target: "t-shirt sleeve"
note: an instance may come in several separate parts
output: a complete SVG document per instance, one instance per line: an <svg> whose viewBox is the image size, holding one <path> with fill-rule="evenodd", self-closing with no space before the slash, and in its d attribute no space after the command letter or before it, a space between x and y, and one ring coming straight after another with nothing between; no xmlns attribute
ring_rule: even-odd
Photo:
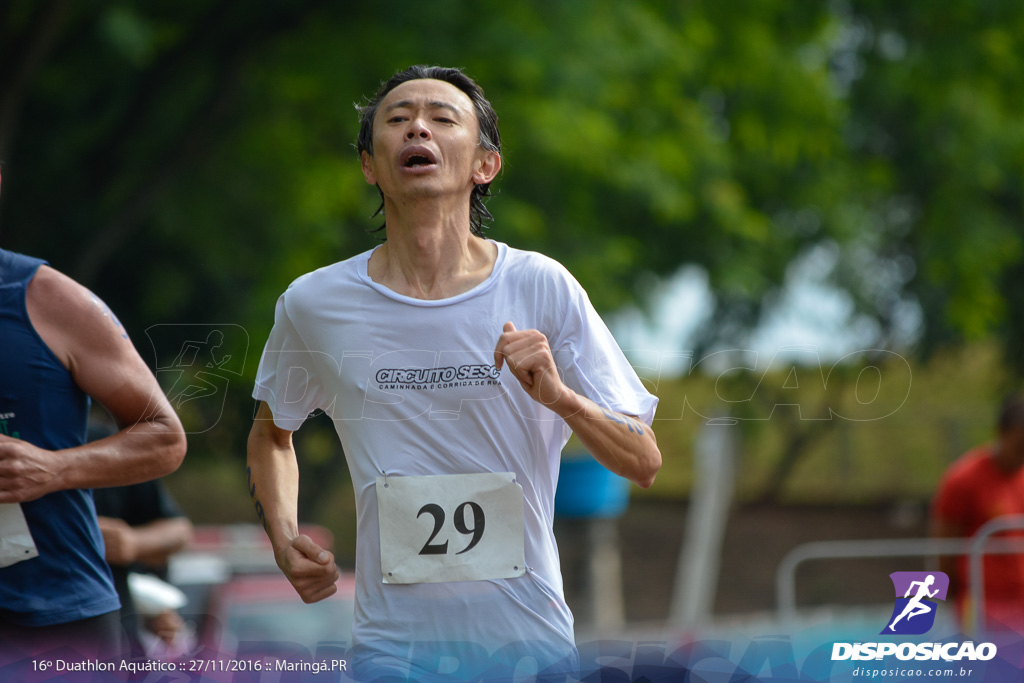
<svg viewBox="0 0 1024 683"><path fill-rule="evenodd" d="M98 488L92 492L97 515L122 519L131 526L139 526L163 519L186 517L161 479L156 479L129 485L112 487Z"/></svg>
<svg viewBox="0 0 1024 683"><path fill-rule="evenodd" d="M566 272L568 292L568 304L565 317L552 349L556 364L563 374L563 381L576 392L585 396L603 408L624 414L636 416L649 426L653 420L658 398L649 393L580 285Z"/></svg>
<svg viewBox="0 0 1024 683"><path fill-rule="evenodd" d="M275 425L289 431L297 431L310 413L324 408L323 401L324 391L320 381L314 353L310 351L288 312L287 291L278 300L275 313L275 322L260 360L253 396L257 400L266 402L273 414Z"/></svg>

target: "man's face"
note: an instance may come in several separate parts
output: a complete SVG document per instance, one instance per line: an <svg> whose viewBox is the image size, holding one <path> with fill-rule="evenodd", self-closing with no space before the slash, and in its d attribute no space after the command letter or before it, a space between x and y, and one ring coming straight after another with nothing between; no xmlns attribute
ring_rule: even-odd
<svg viewBox="0 0 1024 683"><path fill-rule="evenodd" d="M392 90L381 102L373 122L373 155L362 152L362 167L367 183L379 185L385 197L394 199L450 195L468 197L475 184L490 182L500 169L500 156L479 146L479 126L473 104L467 95L451 84L433 79L420 79L403 83Z"/></svg>
<svg viewBox="0 0 1024 683"><path fill-rule="evenodd" d="M1014 426L1000 433L1000 448L1007 464L1016 469L1024 466L1024 426Z"/></svg>

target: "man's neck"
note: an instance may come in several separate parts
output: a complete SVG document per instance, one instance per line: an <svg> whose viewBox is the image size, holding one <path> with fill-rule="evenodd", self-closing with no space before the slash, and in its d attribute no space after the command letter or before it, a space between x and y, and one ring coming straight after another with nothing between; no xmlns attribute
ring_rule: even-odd
<svg viewBox="0 0 1024 683"><path fill-rule="evenodd" d="M990 454L992 461L1000 472L1007 475L1011 475L1017 472L1021 467L1021 463L1009 453L1005 449L1000 439L997 439L991 447Z"/></svg>
<svg viewBox="0 0 1024 683"><path fill-rule="evenodd" d="M471 234L467 206L449 207L436 201L397 205L389 202L385 207L387 242L373 253L368 268L371 279L403 295L426 300L449 298L470 289L486 279L490 274L497 256L497 249L493 244Z"/></svg>

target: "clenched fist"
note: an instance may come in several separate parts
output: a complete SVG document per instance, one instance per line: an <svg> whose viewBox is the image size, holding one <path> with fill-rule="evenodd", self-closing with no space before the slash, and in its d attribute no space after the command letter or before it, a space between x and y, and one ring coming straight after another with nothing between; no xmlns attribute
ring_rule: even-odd
<svg viewBox="0 0 1024 683"><path fill-rule="evenodd" d="M572 406L572 400L577 395L562 382L546 336L537 329L517 330L513 322L505 322L494 352L494 364L499 369L506 363L513 374L530 397L563 416L579 409Z"/></svg>
<svg viewBox="0 0 1024 683"><path fill-rule="evenodd" d="M62 463L59 453L43 449L21 440L0 434L0 503L18 503L34 500L52 491Z"/></svg>

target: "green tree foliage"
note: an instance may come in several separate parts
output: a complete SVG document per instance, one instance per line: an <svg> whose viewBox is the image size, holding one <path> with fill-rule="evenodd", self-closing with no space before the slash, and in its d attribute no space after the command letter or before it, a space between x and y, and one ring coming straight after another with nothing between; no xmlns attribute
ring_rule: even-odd
<svg viewBox="0 0 1024 683"><path fill-rule="evenodd" d="M374 246L376 193L363 182L353 148L357 119L352 106L395 70L416 62L462 66L483 84L501 116L506 168L495 185L493 237L553 255L575 272L601 310L644 298L645 282L692 262L708 272L717 308L701 342L740 341L778 291L793 260L823 247L839 255L833 276L875 328L878 346L889 346L915 306L923 312L922 348L997 335L1013 350L1024 342L1024 247L1021 228L1024 126L1023 4L952 1L794 3L577 0L416 4L395 0L356 4L313 0L246 3L240 0L0 1L0 158L5 159L0 244L40 256L94 288L119 312L139 346L153 324L232 324L248 330L248 340L228 340L222 352L247 357L231 429L245 430L245 386L271 324L274 299L295 276Z"/></svg>
<svg viewBox="0 0 1024 683"><path fill-rule="evenodd" d="M875 0L855 3L843 19L846 29L845 52L852 71L847 103L851 115L847 138L860 190L852 195L860 204L861 214L851 227L860 233L849 250L845 283L868 298L863 303L883 319L894 312L898 297L909 295L923 307L925 326L923 341L926 352L951 343L1000 335L1019 378L1024 371L1021 357L1024 271L1024 195L1020 179L1024 176L1024 67L1021 50L1024 27L1024 6L1015 2L976 3L965 0L939 4L924 2L889 3ZM877 266L857 269L858 260L870 256ZM875 288L857 282L880 274Z"/></svg>
<svg viewBox="0 0 1024 683"><path fill-rule="evenodd" d="M723 302L723 322L736 312L755 311L762 295L779 282L788 262L825 229L778 230L779 219L815 203L841 149L843 112L825 65L800 57L808 45L827 44L831 17L821 9L706 4L585 2L492 3L482 12L457 2L439 2L428 12L411 12L404 1L352 8L308 1L295 3L8 3L5 27L11 65L28 59L27 43L40 54L24 80L11 77L3 90L18 102L16 118L3 121L8 180L3 218L4 244L41 254L106 294L129 323L231 321L250 328L257 339L268 329L271 301L295 275L372 246L374 192L363 183L351 147L356 121L352 105L396 69L414 62L459 64L485 84L502 118L507 167L497 184L494 236L565 260L605 310L634 298L637 272L669 273L685 261L705 265Z"/></svg>

